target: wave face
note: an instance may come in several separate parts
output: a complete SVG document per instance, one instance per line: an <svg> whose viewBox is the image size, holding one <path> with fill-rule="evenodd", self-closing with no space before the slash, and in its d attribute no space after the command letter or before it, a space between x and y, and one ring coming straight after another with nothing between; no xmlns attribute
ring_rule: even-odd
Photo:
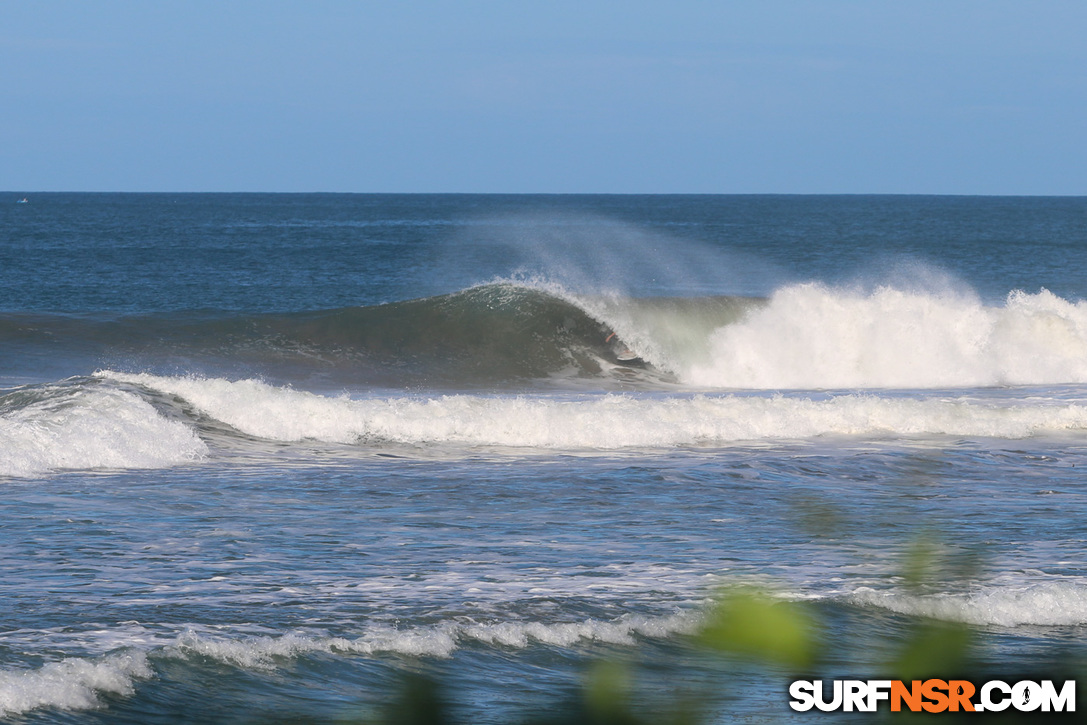
<svg viewBox="0 0 1087 725"><path fill-rule="evenodd" d="M754 302L741 298L722 297L683 299L580 298L552 285L499 283L469 288L453 294L372 306L275 315L227 316L198 313L96 320L63 316L16 316L0 320L0 342L36 363L58 353L94 360L95 367L177 367L255 373L288 380L331 374L339 382L392 387L429 385L490 386L520 381L561 377L609 377L624 348L614 334L618 325L642 348L660 354L705 338L713 329L736 319Z"/></svg>
<svg viewBox="0 0 1087 725"><path fill-rule="evenodd" d="M108 369L87 378L16 388L0 394L0 476L28 476L65 469L165 468L205 458L217 440L314 441L379 449L385 446L479 447L578 451L720 446L740 442L843 436L906 438L952 436L1016 439L1087 431L1087 408L1075 385L1087 383L1087 303L1066 301L1048 292L1010 294L1002 306L985 306L970 294L879 288L866 292L808 284L783 288L766 300L732 297L630 299L619 295L580 296L544 282L501 282L442 296L376 306L292 314L239 317L185 316L104 320L8 317L2 332L17 350L51 338L56 345L103 347ZM1003 396L962 389L1003 385L1066 386ZM323 376L319 390L355 391L329 396L292 387ZM764 391L815 389L841 392L773 394ZM952 394L924 393L922 389L959 390ZM878 392L886 388L909 389L909 394ZM179 366L186 374L161 374ZM142 348L156 365L134 352Z"/></svg>

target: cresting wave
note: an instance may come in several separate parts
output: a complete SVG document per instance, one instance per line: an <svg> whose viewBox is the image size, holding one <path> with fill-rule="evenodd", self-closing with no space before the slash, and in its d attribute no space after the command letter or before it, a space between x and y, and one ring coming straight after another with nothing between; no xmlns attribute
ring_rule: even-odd
<svg viewBox="0 0 1087 725"><path fill-rule="evenodd" d="M100 705L99 694L133 695L137 681L152 677L154 673L144 652L133 650L108 655L97 659L68 658L31 670L14 670L0 671L0 717L15 715L41 708L72 710L94 708Z"/></svg>
<svg viewBox="0 0 1087 725"><path fill-rule="evenodd" d="M117 360L149 369L182 366L203 369L244 369L291 380L310 374L331 375L347 384L392 387L417 386L500 387L531 380L578 377L607 378L625 350L608 319L640 338L648 349L669 349L703 340L713 329L737 318L751 301L731 297L638 299L573 296L556 284L499 282L470 288L447 295L368 306L306 312L247 315L201 312L96 319L42 315L0 316L0 344L33 360L67 355L74 360L93 360L99 368Z"/></svg>
<svg viewBox="0 0 1087 725"><path fill-rule="evenodd" d="M274 667L278 660L318 652L368 656L385 653L446 658L462 647L476 645L522 649L536 644L566 648L588 641L622 645L634 645L637 637L659 638L695 632L701 621L701 613L690 611L657 617L629 615L610 621L588 619L578 622L552 623L516 621L494 623L450 621L428 627L405 630L387 626L375 626L358 638L318 636L294 633L288 635L233 639L186 632L164 651L166 655L183 657L201 655L230 665L254 669Z"/></svg>
<svg viewBox="0 0 1087 725"><path fill-rule="evenodd" d="M595 295L575 293L557 284L536 280L488 284L449 297L484 300L492 310L497 300L541 323L534 336L547 341L548 351L561 347L567 360L576 360L580 372L597 372L598 367L571 352L577 350L594 359L614 359L614 349L599 346L600 331L611 332L652 369L668 374L678 384L700 388L775 389L918 388L1087 383L1087 301L1067 301L1043 289L1038 294L1011 291L1003 306L986 306L971 292L948 287L920 290L885 285L868 291L810 283L783 286L767 299L735 297L668 298L632 298L615 293ZM579 346L558 345L555 330L578 330ZM532 357L546 359L546 351L538 350ZM541 319L542 311L549 310L552 319ZM565 321L555 325L562 308Z"/></svg>

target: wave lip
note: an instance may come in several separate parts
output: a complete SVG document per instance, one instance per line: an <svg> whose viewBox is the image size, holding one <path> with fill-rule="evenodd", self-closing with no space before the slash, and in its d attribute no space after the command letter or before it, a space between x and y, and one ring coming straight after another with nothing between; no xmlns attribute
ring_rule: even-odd
<svg viewBox="0 0 1087 725"><path fill-rule="evenodd" d="M179 421L165 419L150 404L133 393L101 385L74 383L19 389L0 394L0 476L29 476L59 469L130 468L160 468L194 460L207 454L208 449L191 428Z"/></svg>

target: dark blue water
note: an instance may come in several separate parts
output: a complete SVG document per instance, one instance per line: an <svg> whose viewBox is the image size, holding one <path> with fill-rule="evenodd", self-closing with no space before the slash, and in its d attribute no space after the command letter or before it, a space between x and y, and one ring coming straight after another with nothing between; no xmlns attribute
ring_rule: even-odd
<svg viewBox="0 0 1087 725"><path fill-rule="evenodd" d="M628 662L642 706L696 690L712 722L754 716L788 720L787 673L706 652L695 637L718 585L753 581L808 605L826 625L817 670L827 676L879 676L917 616L974 626L976 668L1024 672L1079 655L1087 617L1083 470L1087 459L1087 202L1076 198L43 194L0 209L0 562L0 715L24 722L242 722L369 717L387 705L408 672L436 675L465 722L505 722L554 707L574 694L594 661ZM906 551L920 539L931 543L939 576L919 589L902 580Z"/></svg>

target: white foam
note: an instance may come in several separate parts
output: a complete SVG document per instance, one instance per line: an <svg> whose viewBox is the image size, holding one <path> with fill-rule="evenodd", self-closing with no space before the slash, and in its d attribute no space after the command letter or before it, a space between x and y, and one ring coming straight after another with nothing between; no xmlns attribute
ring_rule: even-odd
<svg viewBox="0 0 1087 725"><path fill-rule="evenodd" d="M27 476L58 469L126 468L158 468L194 460L206 454L208 449L191 428L178 421L171 421L158 414L150 404L131 393L102 386L92 388L74 386L42 391L39 400L15 408L0 415L0 476Z"/></svg>
<svg viewBox="0 0 1087 725"><path fill-rule="evenodd" d="M94 708L100 705L98 694L103 693L123 695L133 695L136 680L151 677L153 673L143 652L130 651L111 655L95 660L71 658L47 664L37 669L21 671L17 670L0 670L0 716L15 715L39 708L70 710Z"/></svg>
<svg viewBox="0 0 1087 725"><path fill-rule="evenodd" d="M507 396L466 395L353 399L326 396L269 385L259 381L164 377L106 372L103 377L142 385L183 398L204 413L249 435L280 441L291 441L433 443L478 446L523 447L577 450L717 445L735 441L806 438L831 435L900 436L946 435L1015 438L1055 432L1087 430L1087 405L1053 400L979 401L964 397L923 399L857 394L820 398L769 396L701 395Z"/></svg>
<svg viewBox="0 0 1087 725"><path fill-rule="evenodd" d="M690 611L655 617L630 615L611 621L588 619L580 622L550 623L523 621L492 623L448 621L429 626L401 630L390 626L374 625L358 638L317 636L301 633L236 639L191 631L179 636L176 643L165 650L167 654L178 657L201 656L246 669L272 669L278 661L317 652L352 654L367 656L386 653L420 657L448 658L459 648L473 643L521 649L538 644L567 648L583 642L597 642L624 645L634 645L636 636L663 638L674 634L695 632L702 618L698 612Z"/></svg>
<svg viewBox="0 0 1087 725"><path fill-rule="evenodd" d="M852 596L858 603L882 607L900 613L984 626L1016 627L1026 625L1057 626L1087 625L1087 585L1076 582L1045 582L1029 585L988 587L968 593L917 595L896 591L879 591L868 588L858 589Z"/></svg>
<svg viewBox="0 0 1087 725"><path fill-rule="evenodd" d="M697 613L687 612L662 617L628 616L612 622L594 620L572 623L544 624L538 623L521 623L477 624L460 627L462 637L485 643L517 648L524 648L535 642L555 646L570 647L584 640L626 645L634 644L635 635L660 639L678 633L691 634L701 620Z"/></svg>
<svg viewBox="0 0 1087 725"><path fill-rule="evenodd" d="M986 307L973 296L954 292L912 292L885 286L869 293L831 288L817 283L783 287L772 296L767 307L750 311L742 322L718 328L708 339L708 362L700 355L660 360L686 383L701 386L757 389L873 387L950 387L1087 382L1087 302L1069 302L1044 290L1037 294L1011 293L1003 307Z"/></svg>

